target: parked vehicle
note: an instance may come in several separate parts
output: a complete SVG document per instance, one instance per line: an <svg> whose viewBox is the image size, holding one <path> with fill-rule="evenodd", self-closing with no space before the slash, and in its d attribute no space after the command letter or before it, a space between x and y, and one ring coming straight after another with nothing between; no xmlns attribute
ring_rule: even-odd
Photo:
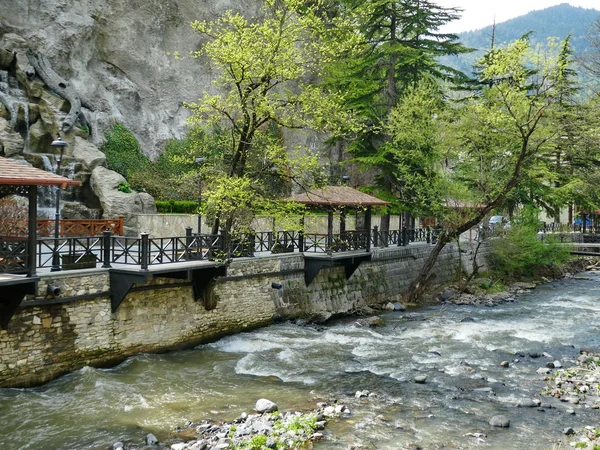
<svg viewBox="0 0 600 450"><path fill-rule="evenodd" d="M500 215L496 215L491 217L488 223L489 223L489 227L492 229L500 227L503 228L510 228L510 224L507 218L505 217Z"/></svg>

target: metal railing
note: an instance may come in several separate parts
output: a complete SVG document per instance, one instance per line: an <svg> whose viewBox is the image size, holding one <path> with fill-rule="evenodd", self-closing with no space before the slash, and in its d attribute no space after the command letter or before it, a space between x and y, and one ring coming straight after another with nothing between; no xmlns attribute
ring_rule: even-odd
<svg viewBox="0 0 600 450"><path fill-rule="evenodd" d="M16 274L27 273L27 266L26 264L28 257L27 237L9 236L0 236L0 273L12 273Z"/></svg>
<svg viewBox="0 0 600 450"><path fill-rule="evenodd" d="M104 231L101 236L40 237L37 241L35 258L36 268L51 268L56 271L56 260L62 270L102 267L107 268L117 265L134 265L145 269L154 265L191 261L226 260L233 258L254 256L258 253L268 253L272 254L294 252L324 253L328 254L349 251L364 251L373 247L401 246L416 242L434 242L434 231L426 229L411 229L393 230L382 232L376 226L373 230L347 231L335 234L306 233L295 231L285 231L254 233L228 233L223 231L219 234L194 234L189 227L184 236L152 238L145 232L138 237L115 236L110 230ZM27 273L27 237L0 236L0 273Z"/></svg>

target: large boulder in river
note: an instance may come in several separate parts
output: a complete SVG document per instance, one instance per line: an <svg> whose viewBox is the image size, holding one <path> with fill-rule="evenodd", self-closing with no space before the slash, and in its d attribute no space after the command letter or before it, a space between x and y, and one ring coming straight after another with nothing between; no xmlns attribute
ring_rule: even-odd
<svg viewBox="0 0 600 450"><path fill-rule="evenodd" d="M494 416L490 419L489 423L492 427L507 428L510 426L510 421L506 416L502 415L497 415L495 416Z"/></svg>
<svg viewBox="0 0 600 450"><path fill-rule="evenodd" d="M260 413L264 413L273 412L278 410L278 406L273 402L267 399L262 398L258 400L257 401L255 405L255 410Z"/></svg>
<svg viewBox="0 0 600 450"><path fill-rule="evenodd" d="M90 185L93 191L99 200L103 211L102 218L111 218L124 217L125 221L125 235L133 236L137 234L137 230L135 227L135 214L156 214L156 207L153 198L149 194L133 192L127 193L118 190L120 184L126 182L125 178L119 174L102 166L97 166L92 172L90 180Z"/></svg>

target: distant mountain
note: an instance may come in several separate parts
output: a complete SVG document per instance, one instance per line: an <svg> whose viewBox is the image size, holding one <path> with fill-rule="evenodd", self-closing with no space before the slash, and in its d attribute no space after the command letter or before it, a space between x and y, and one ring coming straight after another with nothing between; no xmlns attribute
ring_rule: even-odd
<svg viewBox="0 0 600 450"><path fill-rule="evenodd" d="M570 32L572 36L571 42L576 55L582 53L588 44L585 37L587 31L594 21L600 17L600 10L577 7L564 3L546 9L534 11L510 20L496 24L495 33L495 46L502 46L519 38L527 32L532 31L531 42L534 47L539 43L544 45L549 37L555 37L562 41ZM479 49L475 52L455 57L446 57L440 59L442 63L460 70L466 73L470 73L473 65L491 45L493 26L488 26L481 29L457 34L460 41L467 47Z"/></svg>

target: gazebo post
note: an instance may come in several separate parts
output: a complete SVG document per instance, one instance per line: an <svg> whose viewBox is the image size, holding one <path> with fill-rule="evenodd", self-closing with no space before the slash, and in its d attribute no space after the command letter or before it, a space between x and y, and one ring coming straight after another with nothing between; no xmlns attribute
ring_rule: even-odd
<svg viewBox="0 0 600 450"><path fill-rule="evenodd" d="M29 202L28 207L28 230L27 253L27 276L31 277L36 275L36 258L37 236L37 185L30 185L28 191L28 198Z"/></svg>
<svg viewBox="0 0 600 450"><path fill-rule="evenodd" d="M371 223L372 207L373 206L370 205L366 206L365 219L365 226L367 234L366 245L366 250L368 253L371 249Z"/></svg>
<svg viewBox="0 0 600 450"><path fill-rule="evenodd" d="M344 208L342 208L340 214L340 225L339 230L340 228L340 234L343 234L346 230L346 209Z"/></svg>
<svg viewBox="0 0 600 450"><path fill-rule="evenodd" d="M329 252L333 245L333 208L329 206L328 210L328 214L327 241L327 248Z"/></svg>
<svg viewBox="0 0 600 450"><path fill-rule="evenodd" d="M305 230L304 231L305 225L305 217L304 213L303 213L300 219L300 229L298 233L298 245L300 253L305 251L305 240L304 236Z"/></svg>

